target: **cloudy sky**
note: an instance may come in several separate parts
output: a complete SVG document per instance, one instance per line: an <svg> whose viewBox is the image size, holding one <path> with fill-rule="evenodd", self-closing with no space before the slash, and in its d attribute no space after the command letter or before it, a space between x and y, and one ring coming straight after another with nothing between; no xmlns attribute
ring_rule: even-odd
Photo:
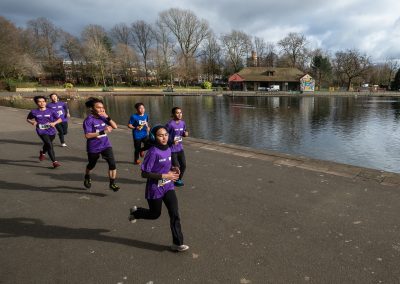
<svg viewBox="0 0 400 284"><path fill-rule="evenodd" d="M178 0L171 1L161 0L111 0L36 0L32 1L22 0L0 0L0 15L10 20L18 26L25 27L27 21L40 17L45 17L52 21L55 25L75 35L79 35L85 25L92 24L97 24L109 29L116 24L123 23L129 24L137 20L143 20L149 23L154 23L160 12L172 8L189 9L200 18L207 20L216 35L228 33L234 29L243 31L250 35L260 37L275 43L291 32L303 33L308 39L310 48L321 48L332 53L338 50L355 48L371 56L374 61L381 61L387 58L400 58L400 0L337 0L333 1L315 0L282 0L278 1L262 0Z"/></svg>

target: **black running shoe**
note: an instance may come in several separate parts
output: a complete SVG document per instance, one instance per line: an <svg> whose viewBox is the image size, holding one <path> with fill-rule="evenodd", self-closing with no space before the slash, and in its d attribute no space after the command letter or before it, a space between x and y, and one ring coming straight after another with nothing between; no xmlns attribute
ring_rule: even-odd
<svg viewBox="0 0 400 284"><path fill-rule="evenodd" d="M91 179L89 178L85 178L84 180L84 184L85 188L90 189L91 187Z"/></svg>
<svg viewBox="0 0 400 284"><path fill-rule="evenodd" d="M119 186L114 183L110 183L109 188L115 192L116 192L121 188Z"/></svg>

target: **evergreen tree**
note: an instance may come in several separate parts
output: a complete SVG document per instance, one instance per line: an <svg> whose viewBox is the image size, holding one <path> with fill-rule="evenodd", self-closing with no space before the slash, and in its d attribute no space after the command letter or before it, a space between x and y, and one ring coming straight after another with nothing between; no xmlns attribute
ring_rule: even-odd
<svg viewBox="0 0 400 284"><path fill-rule="evenodd" d="M400 68L399 68L395 75L394 80L392 83L391 89L395 91L396 91L400 90Z"/></svg>

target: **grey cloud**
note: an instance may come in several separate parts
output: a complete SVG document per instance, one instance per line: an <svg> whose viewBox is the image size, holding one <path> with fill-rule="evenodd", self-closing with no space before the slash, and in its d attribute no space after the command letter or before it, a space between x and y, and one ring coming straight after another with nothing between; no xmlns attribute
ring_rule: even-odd
<svg viewBox="0 0 400 284"><path fill-rule="evenodd" d="M251 35L263 35L267 41L281 39L290 31L301 31L307 36L317 39L321 44L321 48L333 51L350 48L357 48L372 55L386 56L399 54L400 38L400 17L392 15L400 9L400 3L390 0L339 0L326 2L318 0L307 0L303 1L293 0L270 1L258 0L245 1L241 0L204 0L178 1L170 4L164 0L143 1L103 0L69 0L61 1L39 0L29 2L20 0L1 0L0 5L0 14L12 21L19 26L24 26L28 20L40 17L46 17L56 25L73 34L78 35L87 24L97 24L109 29L116 24L121 23L129 24L137 20L144 20L150 23L154 22L161 11L174 7L191 10L200 18L207 20L216 35L229 32L234 29L243 31ZM370 34L385 34L380 40L371 44L361 45ZM370 23L369 19L381 15L385 18L375 26ZM393 18L391 27L384 21Z"/></svg>

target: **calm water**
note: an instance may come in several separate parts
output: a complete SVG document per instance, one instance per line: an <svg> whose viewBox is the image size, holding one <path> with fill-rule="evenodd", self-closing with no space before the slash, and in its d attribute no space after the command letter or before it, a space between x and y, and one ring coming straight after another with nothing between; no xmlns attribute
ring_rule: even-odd
<svg viewBox="0 0 400 284"><path fill-rule="evenodd" d="M320 159L396 172L400 172L400 98L364 97L237 97L222 97L205 96L201 97L123 96L123 97L105 97L106 108L110 115L120 124L127 124L136 102L143 102L150 117L151 125L163 124L170 118L170 111L173 106L179 106L183 108L184 118L193 137L293 154L307 156ZM71 115L79 117L86 117L86 111L83 105L83 101L69 101Z"/></svg>

